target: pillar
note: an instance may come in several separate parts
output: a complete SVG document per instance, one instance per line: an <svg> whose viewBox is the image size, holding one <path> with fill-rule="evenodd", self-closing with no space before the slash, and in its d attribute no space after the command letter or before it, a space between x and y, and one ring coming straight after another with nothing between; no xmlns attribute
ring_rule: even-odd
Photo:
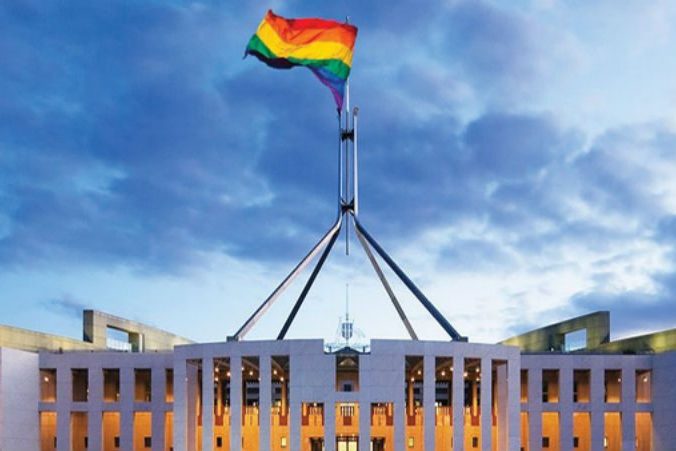
<svg viewBox="0 0 676 451"><path fill-rule="evenodd" d="M452 409L453 413L453 447L454 451L464 451L464 363L464 356L460 355L454 355L453 360Z"/></svg>

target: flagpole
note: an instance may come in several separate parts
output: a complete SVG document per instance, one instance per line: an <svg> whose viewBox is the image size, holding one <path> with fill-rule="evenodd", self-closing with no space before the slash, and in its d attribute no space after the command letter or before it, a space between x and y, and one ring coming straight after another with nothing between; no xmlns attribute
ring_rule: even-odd
<svg viewBox="0 0 676 451"><path fill-rule="evenodd" d="M349 149L349 136L345 141L345 153L344 157L345 161L345 203L349 205L350 201L350 172ZM350 127L350 87L349 76L346 81L345 100L345 131L349 134L351 132ZM349 221L345 221L345 249L346 255L349 255Z"/></svg>

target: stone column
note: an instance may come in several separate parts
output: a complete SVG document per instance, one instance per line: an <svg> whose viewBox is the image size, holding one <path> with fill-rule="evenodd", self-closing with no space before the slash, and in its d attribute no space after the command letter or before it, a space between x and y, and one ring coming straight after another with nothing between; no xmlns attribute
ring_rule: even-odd
<svg viewBox="0 0 676 451"><path fill-rule="evenodd" d="M102 415L103 393L103 369L99 366L88 367L88 379L89 393L88 398L89 402L88 415L88 430L87 434L88 438L88 449L95 450L101 449L102 445Z"/></svg>
<svg viewBox="0 0 676 451"><path fill-rule="evenodd" d="M508 450L508 442L509 426L507 413L508 395L507 377L508 373L508 362L500 363L496 369L496 378L497 414L497 426L498 430L497 437L497 450Z"/></svg>
<svg viewBox="0 0 676 451"><path fill-rule="evenodd" d="M151 377L151 385L152 435L152 447L153 451L164 451L165 447L165 420L166 388L166 369L165 365L160 365L152 368Z"/></svg>
<svg viewBox="0 0 676 451"><path fill-rule="evenodd" d="M604 398L605 390L604 383L605 371L603 367L593 367L591 370L590 394L591 422L591 450L603 450L605 418L604 417Z"/></svg>
<svg viewBox="0 0 676 451"><path fill-rule="evenodd" d="M57 451L70 451L70 407L72 404L72 375L71 368L65 364L57 368Z"/></svg>
<svg viewBox="0 0 676 451"><path fill-rule="evenodd" d="M202 361L202 451L212 451L214 447L214 361L213 356L205 355Z"/></svg>
<svg viewBox="0 0 676 451"><path fill-rule="evenodd" d="M424 450L435 450L435 421L436 417L435 406L435 395L436 389L435 384L436 374L435 355L425 354L423 362L423 410Z"/></svg>
<svg viewBox="0 0 676 451"><path fill-rule="evenodd" d="M198 381L198 373L199 369L196 362L194 363L186 364L187 386L187 431L186 435L187 447L187 451L198 451L197 448L197 402L199 386Z"/></svg>
<svg viewBox="0 0 676 451"><path fill-rule="evenodd" d="M134 410L135 388L135 378L133 365L120 368L120 449L129 450L133 450L134 424Z"/></svg>
<svg viewBox="0 0 676 451"><path fill-rule="evenodd" d="M480 395L481 418L480 422L481 428L481 447L483 451L492 451L492 359L488 357L481 358L481 397Z"/></svg>
<svg viewBox="0 0 676 451"><path fill-rule="evenodd" d="M464 356L460 355L454 355L453 360L452 390L453 390L452 398L453 430L453 447L454 451L464 451L464 369Z"/></svg>
<svg viewBox="0 0 676 451"><path fill-rule="evenodd" d="M621 378L621 416L622 438L622 449L631 451L635 448L636 434L635 424L636 402L635 367L630 367L625 364L622 369Z"/></svg>
<svg viewBox="0 0 676 451"><path fill-rule="evenodd" d="M509 447L505 449L512 451L517 451L520 449L521 435L521 418L520 414L521 410L520 405L520 372L521 368L520 363L520 354L517 353L514 359L508 361L507 374L507 380L508 404L507 408L509 435Z"/></svg>
<svg viewBox="0 0 676 451"><path fill-rule="evenodd" d="M533 367L528 369L528 394L529 416L529 447L530 451L542 451L542 368L538 367Z"/></svg>
<svg viewBox="0 0 676 451"><path fill-rule="evenodd" d="M230 381L230 410L231 414L230 429L230 451L240 450L242 446L242 365L241 356L230 356L230 370L231 374Z"/></svg>
<svg viewBox="0 0 676 451"><path fill-rule="evenodd" d="M573 451L573 412L574 408L573 403L573 368L566 366L561 366L559 372L559 409L560 413L559 417L560 439L560 451Z"/></svg>
<svg viewBox="0 0 676 451"><path fill-rule="evenodd" d="M179 358L174 359L173 382L174 391L173 420L173 443L174 451L187 451L187 444L186 440L187 436L187 368L186 360Z"/></svg>
<svg viewBox="0 0 676 451"><path fill-rule="evenodd" d="M271 418L272 396L272 381L271 356L264 354L259 356L259 377L260 375L259 390L260 399L259 406L259 447L260 451L270 451L271 447Z"/></svg>

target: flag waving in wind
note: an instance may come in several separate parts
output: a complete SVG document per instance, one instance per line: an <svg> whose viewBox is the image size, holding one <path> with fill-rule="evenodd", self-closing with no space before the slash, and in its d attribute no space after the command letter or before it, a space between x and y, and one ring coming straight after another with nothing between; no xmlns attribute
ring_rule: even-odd
<svg viewBox="0 0 676 451"><path fill-rule="evenodd" d="M303 19L288 19L275 15L270 9L247 45L246 55L252 54L271 67L287 69L296 66L304 66L310 69L324 85L332 91L338 110L342 110L345 86L351 67L357 28L349 24L328 20L311 18Z"/></svg>

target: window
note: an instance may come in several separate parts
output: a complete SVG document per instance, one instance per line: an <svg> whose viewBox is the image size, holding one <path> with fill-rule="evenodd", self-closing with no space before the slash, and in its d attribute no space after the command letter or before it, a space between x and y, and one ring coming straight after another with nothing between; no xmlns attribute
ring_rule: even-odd
<svg viewBox="0 0 676 451"><path fill-rule="evenodd" d="M119 448L120 446L120 438L119 436L115 436L114 439L114 446L115 448Z"/></svg>
<svg viewBox="0 0 676 451"><path fill-rule="evenodd" d="M472 447L474 448L478 448L479 444L479 442L478 437L474 436L472 438Z"/></svg>
<svg viewBox="0 0 676 451"><path fill-rule="evenodd" d="M135 402L151 402L151 369L134 369L135 377Z"/></svg>
<svg viewBox="0 0 676 451"><path fill-rule="evenodd" d="M579 448L579 437L574 437L573 440L573 447L575 448Z"/></svg>
<svg viewBox="0 0 676 451"><path fill-rule="evenodd" d="M520 375L520 384L521 390L520 395L520 402L523 403L527 403L528 401L528 370L524 369L522 369Z"/></svg>
<svg viewBox="0 0 676 451"><path fill-rule="evenodd" d="M49 402L51 403L56 402L56 369L40 369L40 400L43 402Z"/></svg>
<svg viewBox="0 0 676 451"><path fill-rule="evenodd" d="M344 383L343 386L343 392L352 392L352 384L350 383Z"/></svg>
<svg viewBox="0 0 676 451"><path fill-rule="evenodd" d="M222 448L223 442L223 440L221 436L217 436L219 437L216 437L216 447L218 448Z"/></svg>
<svg viewBox="0 0 676 451"><path fill-rule="evenodd" d="M151 448L152 446L152 437L148 436L145 436L144 439L144 447L147 448Z"/></svg>
<svg viewBox="0 0 676 451"><path fill-rule="evenodd" d="M605 370L605 385L604 402L609 403L617 403L621 402L621 385L622 381L621 374L621 370Z"/></svg>
<svg viewBox="0 0 676 451"><path fill-rule="evenodd" d="M165 389L165 402L170 403L174 402L173 385L173 369L165 369L165 382L166 380Z"/></svg>
<svg viewBox="0 0 676 451"><path fill-rule="evenodd" d="M554 403L559 402L559 370L542 370L542 402L547 403Z"/></svg>
<svg viewBox="0 0 676 451"><path fill-rule="evenodd" d="M74 402L87 402L89 389L88 386L88 369L72 369L72 397Z"/></svg>
<svg viewBox="0 0 676 451"><path fill-rule="evenodd" d="M119 369L103 369L104 383L104 402L118 402L120 395L120 374Z"/></svg>
<svg viewBox="0 0 676 451"><path fill-rule="evenodd" d="M543 437L542 438L542 447L545 448L549 448L550 444L550 440L549 437L545 437L547 436Z"/></svg>
<svg viewBox="0 0 676 451"><path fill-rule="evenodd" d="M648 403L652 401L651 379L652 379L650 370L636 370L636 375L635 379L636 385L636 402L641 403Z"/></svg>

